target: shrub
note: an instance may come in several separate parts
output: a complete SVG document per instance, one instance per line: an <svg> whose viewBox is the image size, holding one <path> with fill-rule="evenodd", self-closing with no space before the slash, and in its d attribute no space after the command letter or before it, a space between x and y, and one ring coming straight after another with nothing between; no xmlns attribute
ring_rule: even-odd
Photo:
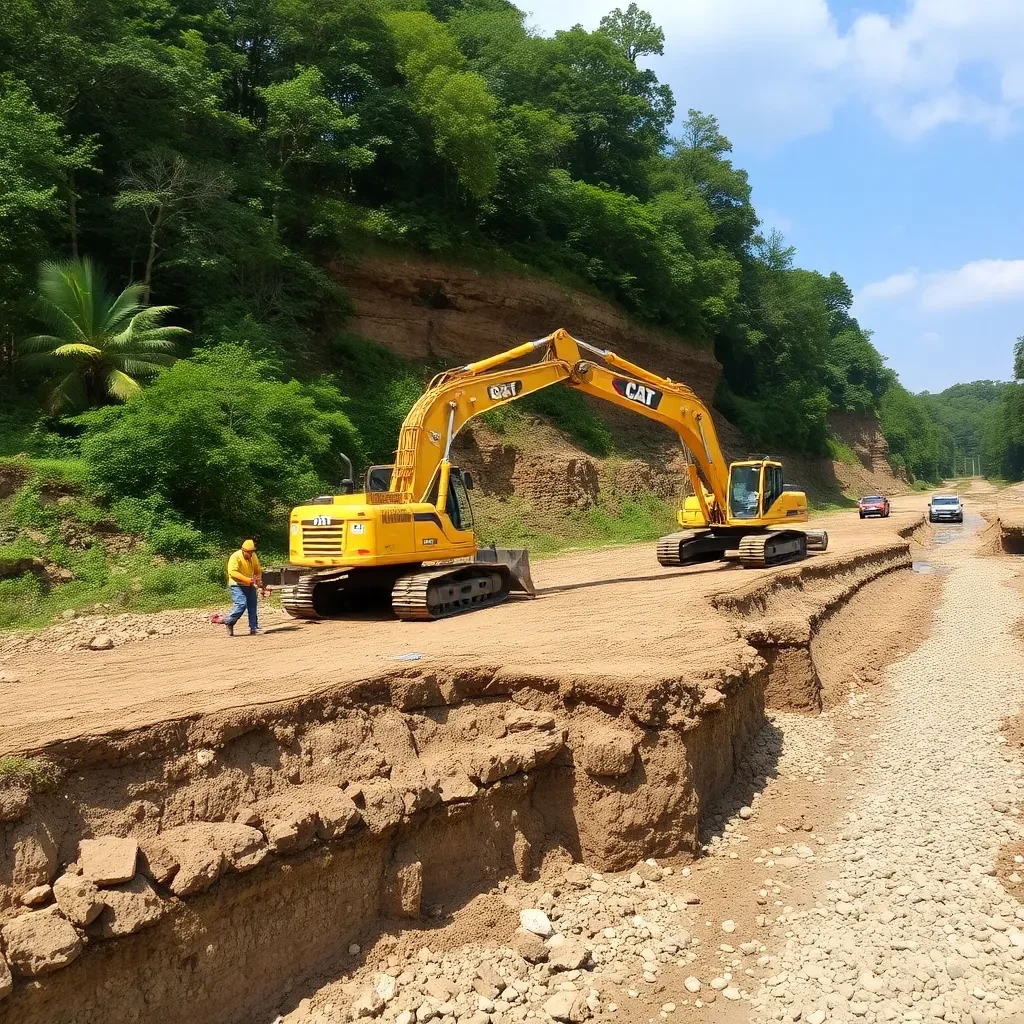
<svg viewBox="0 0 1024 1024"><path fill-rule="evenodd" d="M62 770L47 759L16 756L2 756L0 760L0 785L21 785L40 791L56 788L62 777Z"/></svg>
<svg viewBox="0 0 1024 1024"><path fill-rule="evenodd" d="M85 431L80 445L93 480L113 499L142 498L135 513L166 507L201 526L212 526L249 534L271 525L292 505L305 501L339 476L337 452L355 443L354 427L343 410L345 400L335 387L323 382L308 384L280 379L277 367L234 345L221 345L181 361L161 375L153 385L121 406L93 410L77 418Z"/></svg>
<svg viewBox="0 0 1024 1024"><path fill-rule="evenodd" d="M174 558L198 558L208 554L208 546L202 533L188 524L178 521L171 521L154 528L147 536L148 545L155 553Z"/></svg>

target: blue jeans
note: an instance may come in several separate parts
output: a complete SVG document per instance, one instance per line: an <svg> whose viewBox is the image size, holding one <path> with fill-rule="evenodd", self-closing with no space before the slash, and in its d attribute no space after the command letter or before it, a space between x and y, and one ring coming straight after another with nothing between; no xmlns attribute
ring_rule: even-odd
<svg viewBox="0 0 1024 1024"><path fill-rule="evenodd" d="M233 607L225 619L225 623L232 626L239 620L244 612L248 612L248 622L250 631L255 631L258 627L258 596L256 587L252 585L245 586L233 583L230 586L230 592L233 602Z"/></svg>

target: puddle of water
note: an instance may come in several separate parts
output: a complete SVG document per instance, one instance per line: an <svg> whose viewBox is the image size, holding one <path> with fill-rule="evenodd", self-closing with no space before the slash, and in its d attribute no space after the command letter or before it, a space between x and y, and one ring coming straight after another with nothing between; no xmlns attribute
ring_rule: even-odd
<svg viewBox="0 0 1024 1024"><path fill-rule="evenodd" d="M920 561L916 560L912 562L912 571L921 574L937 574L941 575L946 574L951 570L947 567L937 567L926 561Z"/></svg>

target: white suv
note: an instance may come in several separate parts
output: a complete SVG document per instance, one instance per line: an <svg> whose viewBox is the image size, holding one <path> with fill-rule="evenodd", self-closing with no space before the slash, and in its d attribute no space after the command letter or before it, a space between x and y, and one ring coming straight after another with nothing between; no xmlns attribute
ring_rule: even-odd
<svg viewBox="0 0 1024 1024"><path fill-rule="evenodd" d="M963 506L958 495L935 495L930 499L928 511L929 515L929 522L950 521L963 523Z"/></svg>

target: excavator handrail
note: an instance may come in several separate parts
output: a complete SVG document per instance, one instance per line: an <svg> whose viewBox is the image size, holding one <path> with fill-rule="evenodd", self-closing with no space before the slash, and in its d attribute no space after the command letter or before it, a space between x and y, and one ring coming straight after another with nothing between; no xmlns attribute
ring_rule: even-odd
<svg viewBox="0 0 1024 1024"><path fill-rule="evenodd" d="M499 354L436 375L409 412L402 425L389 489L411 501L426 501L440 469L446 489L451 444L464 424L479 414L510 403L553 384L563 383L666 425L678 435L682 444L691 452L711 501L707 503L708 522L725 523L729 466L723 454L709 409L689 387L653 373L614 353L575 339L562 328L545 337L524 343ZM533 362L513 367L507 366L544 349L542 357ZM697 488L698 499L705 505L705 495ZM583 353L596 357L600 363L583 358Z"/></svg>

